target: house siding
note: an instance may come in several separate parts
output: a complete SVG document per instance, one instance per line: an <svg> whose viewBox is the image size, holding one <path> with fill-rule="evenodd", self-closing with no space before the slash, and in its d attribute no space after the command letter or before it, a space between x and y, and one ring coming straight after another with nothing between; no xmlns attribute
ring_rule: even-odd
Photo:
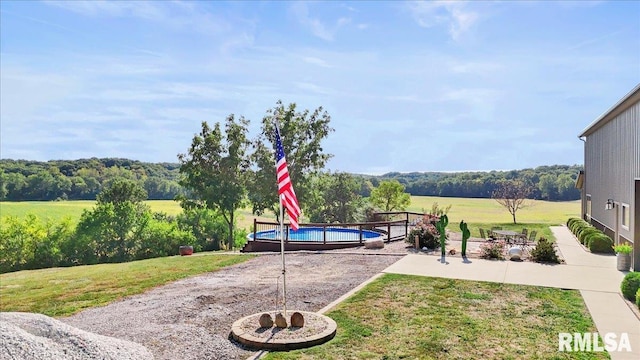
<svg viewBox="0 0 640 360"><path fill-rule="evenodd" d="M640 128L638 124L640 117L640 101L602 126L598 130L587 136L585 146L585 159L586 193L591 195L592 204L592 212L591 217L599 223L608 228L607 234L612 235L616 228L616 214L619 210L605 210L606 199L613 199L619 207L621 202L630 205L630 217L629 230L618 227L619 235L628 240L634 241L634 230L638 216L634 212L635 208L634 204L635 200L634 192L635 186L634 179L640 178Z"/></svg>

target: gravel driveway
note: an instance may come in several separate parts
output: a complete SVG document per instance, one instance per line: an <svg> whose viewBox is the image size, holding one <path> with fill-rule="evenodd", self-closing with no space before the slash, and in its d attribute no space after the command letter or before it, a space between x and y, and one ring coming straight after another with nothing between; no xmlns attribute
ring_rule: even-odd
<svg viewBox="0 0 640 360"><path fill-rule="evenodd" d="M59 320L80 329L142 344L153 353L156 359L245 359L253 353L228 339L232 322L254 313L275 310L276 283L281 272L281 258L279 254L267 254L237 265L225 268L219 271L181 280L111 304L107 306L87 310L73 316ZM406 252L405 244L399 242L390 244L381 250L336 251L321 253L290 253L286 254L287 272L287 308L306 311L317 311L396 261Z"/></svg>

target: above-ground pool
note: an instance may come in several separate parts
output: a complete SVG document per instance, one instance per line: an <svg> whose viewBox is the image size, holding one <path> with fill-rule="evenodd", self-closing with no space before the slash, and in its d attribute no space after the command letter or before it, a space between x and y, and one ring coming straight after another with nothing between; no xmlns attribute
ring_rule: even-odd
<svg viewBox="0 0 640 360"><path fill-rule="evenodd" d="M300 228L296 231L291 230L284 238L290 241L325 241L325 229L326 231L326 242L339 242L346 241L351 242L360 240L360 230L356 229L338 228L328 228L324 229L320 227L303 227L305 228ZM256 238L266 240L280 240L280 230L268 230L266 231L260 231L256 233ZM361 230L363 240L381 237L383 235L378 232L370 230ZM254 240L254 235L252 232L248 237L249 240Z"/></svg>

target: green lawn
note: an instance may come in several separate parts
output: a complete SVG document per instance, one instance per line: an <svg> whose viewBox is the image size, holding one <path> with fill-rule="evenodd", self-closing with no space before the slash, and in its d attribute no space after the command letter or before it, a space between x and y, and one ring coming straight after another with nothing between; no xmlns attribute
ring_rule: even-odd
<svg viewBox="0 0 640 360"><path fill-rule="evenodd" d="M558 332L597 332L595 326L578 291L538 287L390 274L386 274L340 304L327 315L337 322L338 330L335 338L325 344L304 350L269 353L264 359L609 359L608 353L558 353Z"/></svg>
<svg viewBox="0 0 640 360"><path fill-rule="evenodd" d="M0 275L0 291L2 295L0 303L0 311L13 311L41 313L50 316L68 316L87 308L105 305L123 297L144 292L149 289L183 278L212 271L250 259L253 255L238 255L207 253L201 253L196 256L178 256L159 258L116 264L105 264L13 272Z"/></svg>

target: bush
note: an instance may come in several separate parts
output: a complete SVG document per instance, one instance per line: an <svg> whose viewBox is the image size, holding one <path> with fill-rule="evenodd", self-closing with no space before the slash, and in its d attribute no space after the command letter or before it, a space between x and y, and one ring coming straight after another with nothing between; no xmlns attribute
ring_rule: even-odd
<svg viewBox="0 0 640 360"><path fill-rule="evenodd" d="M571 230L573 234L577 236L579 231L583 229L583 228L592 227L590 224L583 220L578 220L580 221L576 221L571 225L570 230Z"/></svg>
<svg viewBox="0 0 640 360"><path fill-rule="evenodd" d="M589 250L593 253L613 253L613 240L606 235L602 233L591 234L588 238L587 236L588 246Z"/></svg>
<svg viewBox="0 0 640 360"><path fill-rule="evenodd" d="M480 245L480 251L481 249L480 257L484 259L495 259L504 260L505 246L505 241L496 241L494 242L490 242L484 243Z"/></svg>
<svg viewBox="0 0 640 360"><path fill-rule="evenodd" d="M554 263L560 263L559 259L555 250L553 242L543 237L541 237L538 241L535 247L531 251L531 256L533 260L537 262Z"/></svg>
<svg viewBox="0 0 640 360"><path fill-rule="evenodd" d="M639 309L640 307L640 288L639 288L636 293L636 305L637 305Z"/></svg>
<svg viewBox="0 0 640 360"><path fill-rule="evenodd" d="M413 244L415 241L415 236L418 236L419 240L419 248L437 249L440 245L439 240L439 233L434 224L439 220L439 217L434 215L429 214L425 214L423 218L419 220L413 230L409 234L406 240L409 243Z"/></svg>
<svg viewBox="0 0 640 360"><path fill-rule="evenodd" d="M640 287L640 272L629 272L624 278L621 284L621 290L624 297L629 300L633 301L637 301L636 295Z"/></svg>
<svg viewBox="0 0 640 360"><path fill-rule="evenodd" d="M569 218L566 223L567 227L569 228L577 221L583 220L581 218L577 218L573 217L574 218Z"/></svg>
<svg viewBox="0 0 640 360"><path fill-rule="evenodd" d="M587 242L586 244L587 237L593 234L598 233L602 233L601 231L593 227L589 227L591 228L584 228L579 234L578 238L581 244L584 244L588 246Z"/></svg>

